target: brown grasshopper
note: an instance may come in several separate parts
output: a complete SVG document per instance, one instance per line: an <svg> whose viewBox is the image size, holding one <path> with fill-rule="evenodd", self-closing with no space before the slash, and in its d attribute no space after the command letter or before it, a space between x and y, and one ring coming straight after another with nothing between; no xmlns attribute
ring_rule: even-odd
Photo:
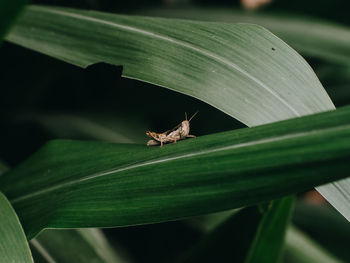
<svg viewBox="0 0 350 263"><path fill-rule="evenodd" d="M188 138L193 138L197 136L191 135L189 134L190 130L190 122L195 116L198 112L198 110L188 121L187 118L187 114L185 111L185 120L172 129L166 131L162 133L158 133L149 131L146 131L146 135L152 138L152 139L147 142L147 146L159 145L159 143L161 148L165 143L175 143L180 140L182 140Z"/></svg>

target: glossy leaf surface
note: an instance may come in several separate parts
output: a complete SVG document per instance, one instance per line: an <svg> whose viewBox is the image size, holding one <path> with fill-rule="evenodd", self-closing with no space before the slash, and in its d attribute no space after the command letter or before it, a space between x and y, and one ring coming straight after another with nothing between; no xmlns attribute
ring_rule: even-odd
<svg viewBox="0 0 350 263"><path fill-rule="evenodd" d="M345 107L338 110L257 127L242 129L195 138L162 147L149 147L133 144L114 144L86 141L51 141L29 159L0 178L1 190L8 196L20 217L28 236L32 237L43 228L48 227L65 228L122 226L171 220L260 203L293 193L302 191L324 183L347 177L347 170L350 151L350 107Z"/></svg>
<svg viewBox="0 0 350 263"><path fill-rule="evenodd" d="M16 214L11 205L3 194L0 191L0 256L0 262L3 263L14 262L33 263L33 261L29 247L24 232Z"/></svg>
<svg viewBox="0 0 350 263"><path fill-rule="evenodd" d="M277 37L258 25L217 23L118 15L91 11L35 6L31 6L26 11L7 38L9 41L82 67L101 62L117 65L123 65L123 76L148 82L192 96L212 105L247 125L252 126L327 110L335 108L313 71L301 56Z"/></svg>
<svg viewBox="0 0 350 263"><path fill-rule="evenodd" d="M317 57L328 61L350 66L350 30L346 25L340 24L325 20L318 19L311 17L294 15L290 13L286 14L277 14L261 13L257 12L253 13L226 8L203 8L187 7L185 8L170 8L142 10L138 11L138 14L172 18L191 19L206 21L241 23L251 23L263 26L270 30L275 34L280 37L298 51L307 56Z"/></svg>

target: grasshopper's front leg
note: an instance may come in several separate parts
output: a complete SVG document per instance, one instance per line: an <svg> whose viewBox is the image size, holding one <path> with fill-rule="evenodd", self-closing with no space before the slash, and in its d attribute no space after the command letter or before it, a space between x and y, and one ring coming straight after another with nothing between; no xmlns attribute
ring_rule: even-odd
<svg viewBox="0 0 350 263"><path fill-rule="evenodd" d="M186 138L195 138L197 136L193 135L186 135Z"/></svg>

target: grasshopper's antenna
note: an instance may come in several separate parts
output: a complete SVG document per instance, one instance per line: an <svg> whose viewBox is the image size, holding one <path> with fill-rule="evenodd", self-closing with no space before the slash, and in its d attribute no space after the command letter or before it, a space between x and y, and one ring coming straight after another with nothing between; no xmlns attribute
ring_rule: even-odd
<svg viewBox="0 0 350 263"><path fill-rule="evenodd" d="M199 111L197 111L197 112L193 114L191 118L190 117L189 122L196 116ZM186 115L186 119L187 121L187 117Z"/></svg>
<svg viewBox="0 0 350 263"><path fill-rule="evenodd" d="M187 113L185 111L185 120L187 120Z"/></svg>

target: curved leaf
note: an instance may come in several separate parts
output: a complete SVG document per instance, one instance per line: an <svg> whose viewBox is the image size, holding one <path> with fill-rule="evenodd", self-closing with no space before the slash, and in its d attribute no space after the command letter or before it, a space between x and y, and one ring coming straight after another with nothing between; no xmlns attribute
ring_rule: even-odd
<svg viewBox="0 0 350 263"><path fill-rule="evenodd" d="M302 263L316 262L321 263L340 263L345 262L340 260L326 250L316 242L308 237L308 236L292 225L287 232L286 241L286 246L282 262L289 263L297 262Z"/></svg>
<svg viewBox="0 0 350 263"><path fill-rule="evenodd" d="M72 262L97 263L115 263L126 262L118 256L110 245L101 231L97 229L87 229L65 230L50 230L50 229L41 232L36 238L30 241L33 251L35 262L42 262L49 263L53 262L68 263Z"/></svg>
<svg viewBox="0 0 350 263"><path fill-rule="evenodd" d="M284 243L285 236L286 232L294 206L295 197L293 196L291 197L286 197L280 200L276 200L272 202L267 209L260 223L250 249L247 257L245 261L247 263L252 263L257 262L261 263L265 262L267 263L278 262L281 254Z"/></svg>
<svg viewBox="0 0 350 263"><path fill-rule="evenodd" d="M31 254L24 232L16 214L11 205L8 201L6 197L0 192L0 256L1 254L0 261L1 263L16 262L33 262ZM9 169L0 159L0 176Z"/></svg>
<svg viewBox="0 0 350 263"><path fill-rule="evenodd" d="M29 263L33 263L33 261L29 247L23 230L16 214L11 205L3 194L0 191L0 256L0 263L17 262Z"/></svg>
<svg viewBox="0 0 350 263"><path fill-rule="evenodd" d="M275 200L268 204L250 207L241 210L219 224L202 239L188 254L182 262L188 263L193 262L267 262L276 262L281 252L282 247L284 243L284 237L294 203L294 197L286 197L279 200ZM219 221L222 217L217 214Z"/></svg>
<svg viewBox="0 0 350 263"><path fill-rule="evenodd" d="M185 8L169 8L142 10L138 11L138 14L174 18L182 18L209 21L216 21L238 23L236 22L253 23L263 26L270 30L275 34L280 37L298 51L306 55L317 57L333 62L340 63L346 65L350 65L350 30L347 26L325 20L316 19L311 17L300 16L291 14L281 14L277 15L274 13L252 13L232 9L187 7Z"/></svg>
<svg viewBox="0 0 350 263"><path fill-rule="evenodd" d="M10 0L0 0L0 45L4 36L7 32L9 28L23 8L23 7L27 2L27 0L18 0L14 1Z"/></svg>
<svg viewBox="0 0 350 263"><path fill-rule="evenodd" d="M253 207L244 208L224 219L221 215L214 214L213 217L217 217L218 223L215 227L211 226L211 223L203 222L198 223L207 230L212 227L201 239L198 243L183 255L178 262L184 263L213 262L244 262L245 257L246 257L259 225L264 215L264 213L256 206L251 206Z"/></svg>
<svg viewBox="0 0 350 263"><path fill-rule="evenodd" d="M334 106L312 70L302 57L282 41L265 29L257 25L216 23L118 15L91 11L35 6L30 6L12 32L8 35L7 40L76 65L84 67L97 62L104 62L116 65L123 65L123 76L148 82L174 90L197 98L210 104L250 126L256 125L332 109Z"/></svg>
<svg viewBox="0 0 350 263"><path fill-rule="evenodd" d="M350 151L350 106L338 110L252 128L248 128L205 136L171 145L149 148L144 145L102 143L98 142L56 141L47 144L29 159L0 178L0 189L7 194L18 214L28 236L32 237L45 227L69 228L82 227L100 227L121 226L171 220L238 207L255 204L307 189L313 186L332 181L348 176L347 170Z"/></svg>

